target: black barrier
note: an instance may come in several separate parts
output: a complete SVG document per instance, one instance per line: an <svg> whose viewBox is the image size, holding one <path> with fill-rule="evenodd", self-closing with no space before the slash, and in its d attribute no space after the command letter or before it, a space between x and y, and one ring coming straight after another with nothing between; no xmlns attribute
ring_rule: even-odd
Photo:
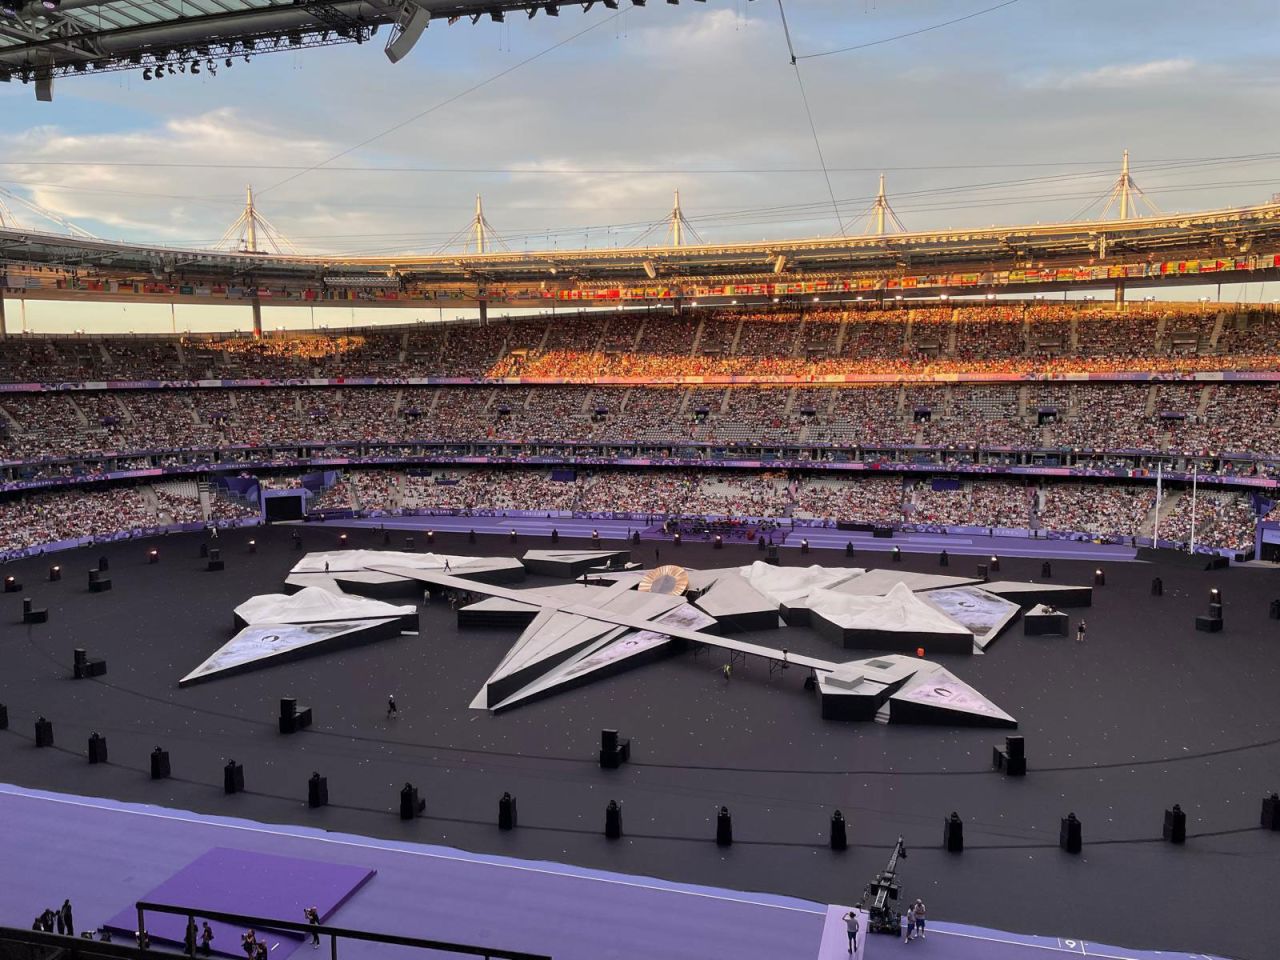
<svg viewBox="0 0 1280 960"><path fill-rule="evenodd" d="M490 960L553 960L549 955L473 945L357 930L326 925L207 910L194 909L189 907L140 901L136 903L138 931L146 931L146 912L180 916L192 921L197 919L218 921L241 929L293 931L307 939L314 935L331 939L331 956L338 957L338 941L345 940L367 942L486 958ZM142 945L139 952L144 953L154 952ZM63 945L67 944L67 938L58 938Z"/></svg>

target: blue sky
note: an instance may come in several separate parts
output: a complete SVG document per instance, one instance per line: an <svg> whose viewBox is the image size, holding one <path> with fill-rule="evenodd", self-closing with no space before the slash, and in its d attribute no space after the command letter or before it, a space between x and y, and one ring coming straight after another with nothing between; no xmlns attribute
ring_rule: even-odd
<svg viewBox="0 0 1280 960"><path fill-rule="evenodd" d="M703 237L726 240L833 233L836 225L773 0L711 0L631 9L615 19L600 5L585 15L567 6L558 19L511 17L507 25L435 22L406 60L393 66L382 55L383 35L362 46L260 56L210 76L143 82L136 72L58 81L54 103L36 103L30 86L0 84L0 183L103 236L203 245L217 241L253 182L263 211L301 249L389 253L433 250L470 219L476 193L484 194L487 217L515 248L629 243L669 209L674 188ZM1105 189L1128 147L1138 182L1164 211L1256 203L1280 191L1280 129L1273 119L1280 86L1274 1L1191 6L1143 0L1020 0L1009 7L942 30L861 51L802 61L801 68L846 228L860 233L857 215L874 193L877 171L886 169L891 199L908 229L1070 219ZM789 0L786 12L800 54L892 36L991 6L991 0ZM335 165L364 169L316 170L276 187L290 173L262 167L314 164L379 133L595 22L602 25L559 50L345 157ZM1267 160L1169 165L1168 160L1269 154ZM498 169L498 173L385 172L405 167ZM188 167L108 166L112 164L189 163Z"/></svg>

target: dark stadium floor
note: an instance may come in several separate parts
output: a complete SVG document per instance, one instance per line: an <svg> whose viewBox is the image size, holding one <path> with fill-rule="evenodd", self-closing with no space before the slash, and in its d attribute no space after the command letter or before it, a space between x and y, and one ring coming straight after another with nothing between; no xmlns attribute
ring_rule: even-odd
<svg viewBox="0 0 1280 960"><path fill-rule="evenodd" d="M0 738L0 779L22 785L581 865L729 888L778 892L825 903L855 900L901 833L906 839L905 894L927 899L932 918L1124 944L1262 958L1280 934L1270 895L1280 882L1280 836L1257 830L1261 796L1280 787L1280 623L1266 616L1280 583L1272 570L1203 571L1171 564L1112 563L1089 611L1089 643L1023 637L1016 624L980 658L937 658L1020 720L1032 773L1013 782L988 771L996 731L823 722L798 670L776 675L754 662L724 683L717 655L680 656L494 717L466 706L517 633L511 630L458 632L446 605L426 608L421 634L178 690L175 680L232 635L231 609L252 594L277 591L294 559L287 528L224 533L225 573L206 573L195 534L58 554L65 580L44 582L49 557L7 565L52 617L48 626L20 626L20 594L2 596L0 698L9 708L11 730ZM663 560L708 567L755 560L753 548L688 545L663 550ZM549 542L438 535L435 549L452 553L517 553ZM598 769L594 756L602 726L633 737L633 763L617 772ZM282 694L314 706L316 727L289 738L277 733L274 718ZM1176 801L1188 812L1191 839L1184 849L1159 843L1162 810ZM405 825L394 816L397 788L408 779L421 788L429 816ZM1213 585L1223 589L1227 630L1215 636L1192 630ZM70 681L71 650L78 645L109 661L109 673L99 681ZM1058 820L1070 810L1084 822L1085 854L1073 858L1057 849ZM940 851L942 818L953 809L965 818L968 849L959 857ZM827 820L836 807L849 818L853 850L838 856L824 847ZM623 800L628 837L608 845L599 833L610 798ZM153 783L146 776L147 753L158 743L172 752L175 780ZM713 814L721 803L731 807L737 843L727 852L713 846ZM333 807L308 812L304 784L314 769L327 775ZM505 835L492 826L503 790L518 796L521 827ZM84 572L100 554L111 558L112 592L87 593ZM220 768L229 756L244 764L248 794L224 797ZM86 737L95 729L108 737L112 764L92 767L83 760ZM37 713L52 719L59 750L36 751L30 733ZM1090 582L1094 563L1055 560L1055 582ZM831 647L811 633L786 631L790 650L830 655ZM1040 573L1037 560L1009 558L999 576L1029 580ZM336 549L338 530L304 529L307 549ZM903 569L937 571L931 555L906 555ZM381 546L373 531L352 533L350 546ZM386 722L383 703L394 691L400 719ZM820 552L803 559L836 566L844 558ZM1148 595L1155 574L1164 578L1165 597ZM155 543L162 563L145 565L144 550ZM949 573L967 573L969 561L953 560Z"/></svg>

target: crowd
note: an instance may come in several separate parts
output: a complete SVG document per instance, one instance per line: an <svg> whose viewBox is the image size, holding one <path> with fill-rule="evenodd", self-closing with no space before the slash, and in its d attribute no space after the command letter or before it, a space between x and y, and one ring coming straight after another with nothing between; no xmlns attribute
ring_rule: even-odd
<svg viewBox="0 0 1280 960"><path fill-rule="evenodd" d="M1008 480L913 480L894 475L842 477L779 472L595 469L571 471L539 469L460 468L434 471L350 470L310 500L309 510L356 509L375 514L422 511L459 512L480 516L511 512L628 513L652 518L703 516L834 523L843 521L924 529L948 527L1002 527L1111 538L1150 537L1154 529L1155 487L1097 483L1045 481L1039 486ZM168 523L217 522L258 516L257 510L212 488L208 518L202 515L199 497L179 484L37 494L0 501L0 553L70 539L111 537ZM1253 545L1257 518L1251 496L1201 487L1196 501L1195 542L1204 546L1249 550ZM1191 495L1186 490L1167 488L1160 516L1160 539L1184 543L1191 541ZM298 477L282 474L258 478L263 489L298 488Z"/></svg>
<svg viewBox="0 0 1280 960"><path fill-rule="evenodd" d="M379 377L394 381L416 376L486 377L535 376L589 380L598 376L657 377L713 375L793 375L980 372L995 373L1273 369L1280 364L1280 318L1267 310L1217 306L1199 313L1177 312L1173 306L1133 305L1126 314L1093 305L1034 302L922 307L756 311L689 309L681 315L574 315L475 323L436 324L358 333L269 333L263 337L9 337L0 360L0 380L24 382L230 378Z"/></svg>
<svg viewBox="0 0 1280 960"><path fill-rule="evenodd" d="M1280 454L1280 385L1237 384L1080 384L788 387L663 387L507 386L188 389L0 394L0 461L153 454L173 450L211 451L216 448L305 447L331 449L334 444L484 443L642 443L674 445L682 441L743 446L766 444L873 449L889 447L988 448L1254 454Z"/></svg>
<svg viewBox="0 0 1280 960"><path fill-rule="evenodd" d="M1108 537L1133 537L1142 532L1155 504L1155 487L1107 486L1097 484L1055 483L1045 485L1041 494L1038 516L1041 529L1059 532L1089 531Z"/></svg>
<svg viewBox="0 0 1280 960"><path fill-rule="evenodd" d="M1173 501L1172 506L1162 505L1162 515L1160 521L1160 539L1189 544L1192 539L1194 513L1194 541L1199 544L1244 551L1254 547L1257 518L1250 497L1243 493L1201 490L1195 498L1185 491Z"/></svg>
<svg viewBox="0 0 1280 960"><path fill-rule="evenodd" d="M926 481L916 482L908 493L906 515L909 523L916 527L970 526L1026 529L1031 526L1033 493L1025 484L995 480L958 484Z"/></svg>
<svg viewBox="0 0 1280 960"><path fill-rule="evenodd" d="M41 494L0 501L0 553L71 539L108 537L120 532L156 526L158 521L155 510L139 488L115 488L108 490L74 491Z"/></svg>

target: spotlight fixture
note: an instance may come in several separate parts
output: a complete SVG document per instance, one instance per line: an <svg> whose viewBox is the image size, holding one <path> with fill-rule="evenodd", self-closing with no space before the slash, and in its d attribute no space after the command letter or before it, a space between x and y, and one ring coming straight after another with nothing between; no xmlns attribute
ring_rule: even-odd
<svg viewBox="0 0 1280 960"><path fill-rule="evenodd" d="M194 75L198 75L200 72L200 64L197 62L192 62L191 67L191 73Z"/></svg>
<svg viewBox="0 0 1280 960"><path fill-rule="evenodd" d="M551 2L546 4L544 9L548 16L557 17L559 16L559 7L558 3Z"/></svg>
<svg viewBox="0 0 1280 960"><path fill-rule="evenodd" d="M56 11L60 6L61 0L42 0L42 5L45 10L50 11Z"/></svg>
<svg viewBox="0 0 1280 960"><path fill-rule="evenodd" d="M152 78L152 71L150 67L148 67L143 70L142 77L143 81L150 81Z"/></svg>

